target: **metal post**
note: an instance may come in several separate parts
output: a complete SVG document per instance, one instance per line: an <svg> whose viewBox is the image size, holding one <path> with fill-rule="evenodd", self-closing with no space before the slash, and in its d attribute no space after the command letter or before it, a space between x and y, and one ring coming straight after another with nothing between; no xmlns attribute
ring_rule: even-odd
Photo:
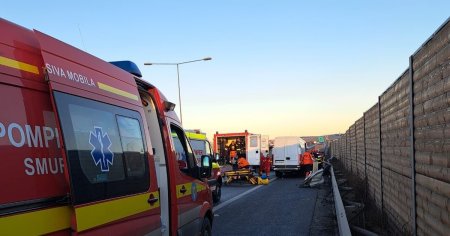
<svg viewBox="0 0 450 236"><path fill-rule="evenodd" d="M409 80L410 84L409 89L409 104L410 112L409 116L410 130L410 146L411 168L412 194L411 198L412 203L412 210L413 236L417 235L417 230L416 223L417 225L416 208L416 192L415 177L416 173L415 168L415 149L414 126L414 92L413 69L413 56L410 56L409 61Z"/></svg>
<svg viewBox="0 0 450 236"><path fill-rule="evenodd" d="M176 64L177 68L177 72L178 84L179 102L180 118L181 124L183 124L182 113L181 97L180 81L179 72L179 64Z"/></svg>
<svg viewBox="0 0 450 236"><path fill-rule="evenodd" d="M357 128L356 127L356 121L355 123L355 137L354 135L355 139L355 155L356 171L356 179L358 179L358 133L356 131L359 129Z"/></svg>
<svg viewBox="0 0 450 236"><path fill-rule="evenodd" d="M384 228L384 224L385 220L383 216L384 215L384 211L383 186L383 174L382 167L383 169L382 162L382 142L381 119L381 96L379 96L378 99L378 127L379 131L378 135L379 139L379 157L380 179L380 184L381 204L381 213L382 219L381 218L382 225L383 230Z"/></svg>
<svg viewBox="0 0 450 236"><path fill-rule="evenodd" d="M364 158L364 172L365 194L364 192L365 198L367 198L368 185L367 168L367 155L366 146L367 148L366 141L366 134L365 130L366 126L366 113L364 113L363 116L363 131L364 149L364 154L363 152Z"/></svg>

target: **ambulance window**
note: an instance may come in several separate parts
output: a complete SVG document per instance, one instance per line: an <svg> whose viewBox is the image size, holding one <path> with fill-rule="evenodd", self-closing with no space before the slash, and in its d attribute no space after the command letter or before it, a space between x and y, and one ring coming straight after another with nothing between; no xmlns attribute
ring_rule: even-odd
<svg viewBox="0 0 450 236"><path fill-rule="evenodd" d="M194 152L194 153L198 158L205 154L205 141L201 140L198 140L190 139L190 143Z"/></svg>
<svg viewBox="0 0 450 236"><path fill-rule="evenodd" d="M122 151L119 134L117 128L115 116L113 113L74 104L69 104L69 114L71 118L71 122L73 129L74 138L73 142L66 143L67 149L77 153L82 171L91 184L97 183L124 180L125 176L122 157ZM103 154L106 155L103 162L100 156L98 160L93 160L99 155ZM97 114L94 116L88 116L85 114ZM97 165L93 164L97 161Z"/></svg>
<svg viewBox="0 0 450 236"><path fill-rule="evenodd" d="M179 160L183 161L187 161L185 148L184 148L182 143L181 143L180 139L177 134L177 133L172 131L172 136L175 149L176 155L176 159Z"/></svg>
<svg viewBox="0 0 450 236"><path fill-rule="evenodd" d="M140 113L135 111L55 91L55 98L66 150L71 184L71 198L74 204L79 204L143 192L147 190L150 182L145 142L142 136L143 131Z"/></svg>
<svg viewBox="0 0 450 236"><path fill-rule="evenodd" d="M206 140L204 143L205 147L205 154L210 156L211 157L212 157L212 153L210 148L210 144L209 141Z"/></svg>
<svg viewBox="0 0 450 236"><path fill-rule="evenodd" d="M197 164L196 160L188 141L184 134L183 130L174 125L171 125L172 141L173 141L177 157L177 161L185 161L187 166L187 168L179 168L185 173L189 173L189 170L195 167Z"/></svg>
<svg viewBox="0 0 450 236"><path fill-rule="evenodd" d="M121 116L117 116L117 118L122 145L123 152L125 159L126 169L128 177L139 177L144 175L145 171L145 160L144 147L143 140L141 132L141 128L138 120L126 117Z"/></svg>
<svg viewBox="0 0 450 236"><path fill-rule="evenodd" d="M250 147L258 147L258 142L257 142L258 140L256 136L251 136L250 139Z"/></svg>

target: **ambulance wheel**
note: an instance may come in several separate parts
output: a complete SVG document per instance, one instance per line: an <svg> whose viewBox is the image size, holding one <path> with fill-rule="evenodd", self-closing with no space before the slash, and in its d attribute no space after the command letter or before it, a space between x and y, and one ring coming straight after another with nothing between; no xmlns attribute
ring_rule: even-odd
<svg viewBox="0 0 450 236"><path fill-rule="evenodd" d="M211 230L212 232L211 225L210 221L206 216L203 221L201 232L201 236L210 236L212 235Z"/></svg>
<svg viewBox="0 0 450 236"><path fill-rule="evenodd" d="M275 171L276 178L277 177L282 177L282 172L278 171Z"/></svg>
<svg viewBox="0 0 450 236"><path fill-rule="evenodd" d="M221 185L219 184L217 184L216 187L215 191L214 189L212 196L213 194L213 202L216 203L220 201L221 197Z"/></svg>

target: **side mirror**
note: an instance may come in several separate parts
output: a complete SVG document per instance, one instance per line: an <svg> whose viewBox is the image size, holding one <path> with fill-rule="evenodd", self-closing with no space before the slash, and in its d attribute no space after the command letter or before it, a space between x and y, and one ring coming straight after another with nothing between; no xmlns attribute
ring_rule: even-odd
<svg viewBox="0 0 450 236"><path fill-rule="evenodd" d="M200 176L200 178L207 178L211 177L212 163L211 157L208 155L202 155L201 158Z"/></svg>

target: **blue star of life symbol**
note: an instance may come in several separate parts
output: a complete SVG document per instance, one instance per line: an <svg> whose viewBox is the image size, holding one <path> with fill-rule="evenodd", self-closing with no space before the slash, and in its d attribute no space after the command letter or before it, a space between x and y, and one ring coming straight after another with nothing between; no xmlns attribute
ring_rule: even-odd
<svg viewBox="0 0 450 236"><path fill-rule="evenodd" d="M90 134L89 142L93 148L91 152L91 156L96 166L100 165L102 172L109 172L109 165L113 165L113 161L114 155L110 149L112 143L107 133L103 133L102 128L100 127L94 127L94 132L91 131Z"/></svg>

